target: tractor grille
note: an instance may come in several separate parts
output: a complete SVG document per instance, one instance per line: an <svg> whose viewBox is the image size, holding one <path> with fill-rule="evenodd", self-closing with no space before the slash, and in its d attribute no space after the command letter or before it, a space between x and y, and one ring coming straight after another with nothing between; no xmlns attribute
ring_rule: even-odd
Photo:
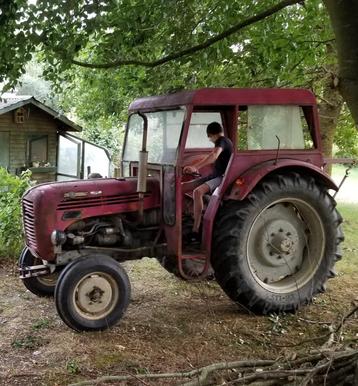
<svg viewBox="0 0 358 386"><path fill-rule="evenodd" d="M36 249L37 244L36 240L35 223L34 209L33 204L32 202L26 199L22 199L23 219L24 227L27 243L31 248Z"/></svg>
<svg viewBox="0 0 358 386"><path fill-rule="evenodd" d="M69 199L58 204L57 210L62 210L79 209L91 207L104 206L111 205L115 205L138 202L138 193L132 193L124 195L116 195L101 197L84 197L73 199ZM151 195L150 191L144 194L145 199Z"/></svg>

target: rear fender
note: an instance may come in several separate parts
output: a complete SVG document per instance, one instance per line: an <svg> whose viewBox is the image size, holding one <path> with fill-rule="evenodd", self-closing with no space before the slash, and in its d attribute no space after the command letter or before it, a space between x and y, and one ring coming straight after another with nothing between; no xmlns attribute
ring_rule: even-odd
<svg viewBox="0 0 358 386"><path fill-rule="evenodd" d="M316 166L306 162L295 160L288 160L279 160L273 164L272 160L262 163L251 168L233 180L226 192L225 199L242 200L246 198L247 196L256 186L262 179L272 174L296 172L314 177L329 189L338 190L337 186L330 176L326 174L323 170Z"/></svg>

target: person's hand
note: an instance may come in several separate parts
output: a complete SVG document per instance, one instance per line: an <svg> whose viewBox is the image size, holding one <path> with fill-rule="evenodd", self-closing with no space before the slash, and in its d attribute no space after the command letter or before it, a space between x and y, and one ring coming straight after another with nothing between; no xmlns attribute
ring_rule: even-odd
<svg viewBox="0 0 358 386"><path fill-rule="evenodd" d="M194 166L187 165L189 166L185 166L183 170L185 174L196 174L198 173L198 169Z"/></svg>

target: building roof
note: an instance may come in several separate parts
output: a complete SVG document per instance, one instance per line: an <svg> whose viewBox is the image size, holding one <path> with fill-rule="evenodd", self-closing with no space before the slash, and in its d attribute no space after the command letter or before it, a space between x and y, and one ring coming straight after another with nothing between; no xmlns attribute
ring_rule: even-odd
<svg viewBox="0 0 358 386"><path fill-rule="evenodd" d="M148 110L158 108L162 108L175 107L183 105L209 106L232 105L277 104L316 105L315 97L310 91L305 89L272 88L204 88L190 91L183 91L167 95L141 98L134 101L129 107L129 111L144 110Z"/></svg>
<svg viewBox="0 0 358 386"><path fill-rule="evenodd" d="M0 98L0 115L4 114L8 112L29 104L31 104L37 107L45 112L50 115L62 125L59 129L66 131L82 131L82 127L76 124L63 115L54 110L43 103L37 100L32 96L26 95L3 94Z"/></svg>

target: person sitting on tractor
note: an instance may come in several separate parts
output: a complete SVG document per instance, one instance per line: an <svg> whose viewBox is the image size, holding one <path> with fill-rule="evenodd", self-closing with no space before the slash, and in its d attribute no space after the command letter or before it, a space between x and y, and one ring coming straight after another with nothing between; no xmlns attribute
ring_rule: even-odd
<svg viewBox="0 0 358 386"><path fill-rule="evenodd" d="M198 241L200 238L199 232L201 221L202 212L204 207L203 198L205 194L212 193L220 185L227 166L233 151L233 145L230 139L225 137L222 126L217 122L211 122L207 127L206 131L209 139L215 146L213 150L203 159L193 165L184 166L183 172L186 173L193 174L198 173L199 169L212 163L214 167L213 173L205 177L201 180L202 184L197 187L193 192L194 206L194 222L191 235L189 236L190 241Z"/></svg>

